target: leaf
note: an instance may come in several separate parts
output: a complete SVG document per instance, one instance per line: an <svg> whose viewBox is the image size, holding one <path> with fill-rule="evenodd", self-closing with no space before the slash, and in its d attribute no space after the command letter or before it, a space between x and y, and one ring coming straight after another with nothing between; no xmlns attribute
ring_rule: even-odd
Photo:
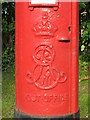
<svg viewBox="0 0 90 120"><path fill-rule="evenodd" d="M83 37L83 38L88 37L88 30L84 30Z"/></svg>
<svg viewBox="0 0 90 120"><path fill-rule="evenodd" d="M86 7L85 3L84 2L80 2L79 5L79 10L81 10Z"/></svg>
<svg viewBox="0 0 90 120"><path fill-rule="evenodd" d="M84 51L85 47L83 44L81 47L81 51Z"/></svg>

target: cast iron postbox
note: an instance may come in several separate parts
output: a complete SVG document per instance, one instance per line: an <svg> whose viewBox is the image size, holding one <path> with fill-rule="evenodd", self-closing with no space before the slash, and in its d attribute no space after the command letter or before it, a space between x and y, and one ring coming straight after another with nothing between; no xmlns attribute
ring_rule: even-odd
<svg viewBox="0 0 90 120"><path fill-rule="evenodd" d="M15 117L30 118L43 119L48 118L52 119L65 118L72 117L70 118L79 117L78 94L78 58L79 36L79 29L78 2L61 2L53 0L32 0L28 2L16 2L15 11L16 9L16 24L15 29L16 29L15 52L15 62L16 68L15 66L16 86L16 100L15 113Z"/></svg>

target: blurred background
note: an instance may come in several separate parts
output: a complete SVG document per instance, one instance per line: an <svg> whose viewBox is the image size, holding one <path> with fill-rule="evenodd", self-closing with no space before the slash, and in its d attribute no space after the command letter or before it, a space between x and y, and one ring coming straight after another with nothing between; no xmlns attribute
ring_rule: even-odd
<svg viewBox="0 0 90 120"><path fill-rule="evenodd" d="M2 114L3 118L12 118L15 104L15 3L13 2L6 2L2 4L2 41ZM81 113L80 117L83 118L88 118L89 115L90 117L90 113L88 111L88 82L90 78L89 77L89 71L90 69L89 64L90 56L89 52L90 44L90 2L84 3L85 2L80 2L79 5L79 99L80 113Z"/></svg>

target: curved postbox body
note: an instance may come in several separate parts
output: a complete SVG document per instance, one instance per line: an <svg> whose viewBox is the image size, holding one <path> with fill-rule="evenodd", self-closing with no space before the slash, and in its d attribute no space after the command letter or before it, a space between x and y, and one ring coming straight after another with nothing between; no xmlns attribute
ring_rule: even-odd
<svg viewBox="0 0 90 120"><path fill-rule="evenodd" d="M16 87L16 100L15 113L15 117L22 116L22 117L39 118L49 118L74 117L78 116L79 107L78 104L78 58L79 36L79 27L78 18L79 20L78 11L78 3L72 2L55 2L55 0L52 0L52 2L45 2L45 0L43 4L42 0L38 2L34 0L32 0L28 2L16 2L15 10L16 16L15 29L16 29L15 52L15 65Z"/></svg>

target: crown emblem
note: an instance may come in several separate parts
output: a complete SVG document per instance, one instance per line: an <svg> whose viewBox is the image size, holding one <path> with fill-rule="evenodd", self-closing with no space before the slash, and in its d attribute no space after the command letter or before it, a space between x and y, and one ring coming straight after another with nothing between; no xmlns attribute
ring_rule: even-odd
<svg viewBox="0 0 90 120"><path fill-rule="evenodd" d="M49 37L47 36L54 37L54 35L57 30L57 26L54 24L49 20L49 16L48 13L44 13L41 20L39 22L35 24L33 29L35 33L35 35L40 36L44 36Z"/></svg>

